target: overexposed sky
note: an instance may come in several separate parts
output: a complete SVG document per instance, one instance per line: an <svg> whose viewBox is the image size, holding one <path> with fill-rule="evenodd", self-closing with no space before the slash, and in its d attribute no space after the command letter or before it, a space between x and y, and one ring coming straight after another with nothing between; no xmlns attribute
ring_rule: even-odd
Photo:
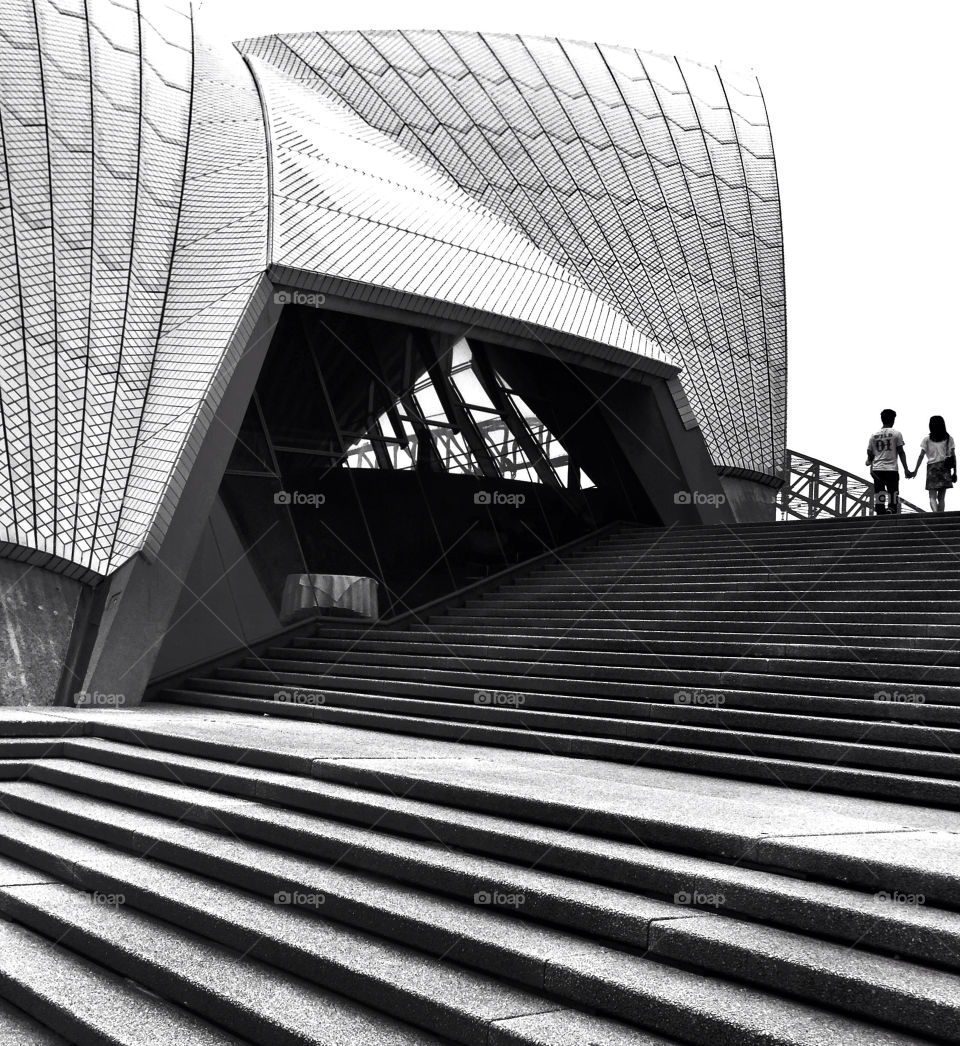
<svg viewBox="0 0 960 1046"><path fill-rule="evenodd" d="M767 102L779 172L786 259L789 377L788 446L863 475L866 437L879 424L878 411L887 405L897 409L912 468L930 413L940 413L960 440L960 334L954 314L960 277L960 128L957 52L960 47L960 4L955 0L913 0L909 3L771 0L665 0L627 4L603 0L589 2L455 4L416 0L401 4L367 0L335 5L289 0L201 0L198 16L209 30L229 39L295 30L395 28L439 28L532 33L623 44L756 71ZM907 498L925 503L922 474L904 487Z"/></svg>

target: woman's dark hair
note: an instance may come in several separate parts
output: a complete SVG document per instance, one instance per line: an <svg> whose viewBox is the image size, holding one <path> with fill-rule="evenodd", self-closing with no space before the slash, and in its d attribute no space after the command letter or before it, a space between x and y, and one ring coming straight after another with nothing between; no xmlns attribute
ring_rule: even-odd
<svg viewBox="0 0 960 1046"><path fill-rule="evenodd" d="M946 429L945 422L942 416L932 416L929 420L930 439L935 442L942 442L948 439L949 435Z"/></svg>

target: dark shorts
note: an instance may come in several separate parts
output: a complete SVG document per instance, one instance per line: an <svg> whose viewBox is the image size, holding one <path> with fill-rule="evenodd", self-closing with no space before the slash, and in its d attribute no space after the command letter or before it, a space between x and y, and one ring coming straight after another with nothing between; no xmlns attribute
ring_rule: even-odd
<svg viewBox="0 0 960 1046"><path fill-rule="evenodd" d="M897 512L899 508L898 492L899 488L899 471L872 471L871 475L874 483L874 501L875 509L878 514L884 514L888 512ZM879 497L883 493L883 498Z"/></svg>

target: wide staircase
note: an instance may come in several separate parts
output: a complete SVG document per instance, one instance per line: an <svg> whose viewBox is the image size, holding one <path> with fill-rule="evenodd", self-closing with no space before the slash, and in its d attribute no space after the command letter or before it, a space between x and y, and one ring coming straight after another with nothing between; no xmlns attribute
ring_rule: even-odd
<svg viewBox="0 0 960 1046"><path fill-rule="evenodd" d="M553 1046L880 1046L960 1042L960 687L960 515L724 528L618 529L425 617L376 628L330 625L166 690L142 708L119 712L55 709L0 720L0 1043L463 1044Z"/></svg>
<svg viewBox="0 0 960 1046"><path fill-rule="evenodd" d="M943 516L728 528L618 529L593 545L530 570L457 606L393 628L326 628L163 693L164 701L273 714L491 745L757 779L783 784L960 806L960 514Z"/></svg>

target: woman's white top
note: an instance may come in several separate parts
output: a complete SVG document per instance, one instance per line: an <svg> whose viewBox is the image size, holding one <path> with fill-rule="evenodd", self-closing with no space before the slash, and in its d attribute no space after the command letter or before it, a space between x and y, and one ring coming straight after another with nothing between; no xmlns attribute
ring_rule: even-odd
<svg viewBox="0 0 960 1046"><path fill-rule="evenodd" d="M955 442L952 436L943 441L932 441L929 436L925 436L921 441L921 449L926 455L929 464L937 463L945 460L955 453Z"/></svg>

